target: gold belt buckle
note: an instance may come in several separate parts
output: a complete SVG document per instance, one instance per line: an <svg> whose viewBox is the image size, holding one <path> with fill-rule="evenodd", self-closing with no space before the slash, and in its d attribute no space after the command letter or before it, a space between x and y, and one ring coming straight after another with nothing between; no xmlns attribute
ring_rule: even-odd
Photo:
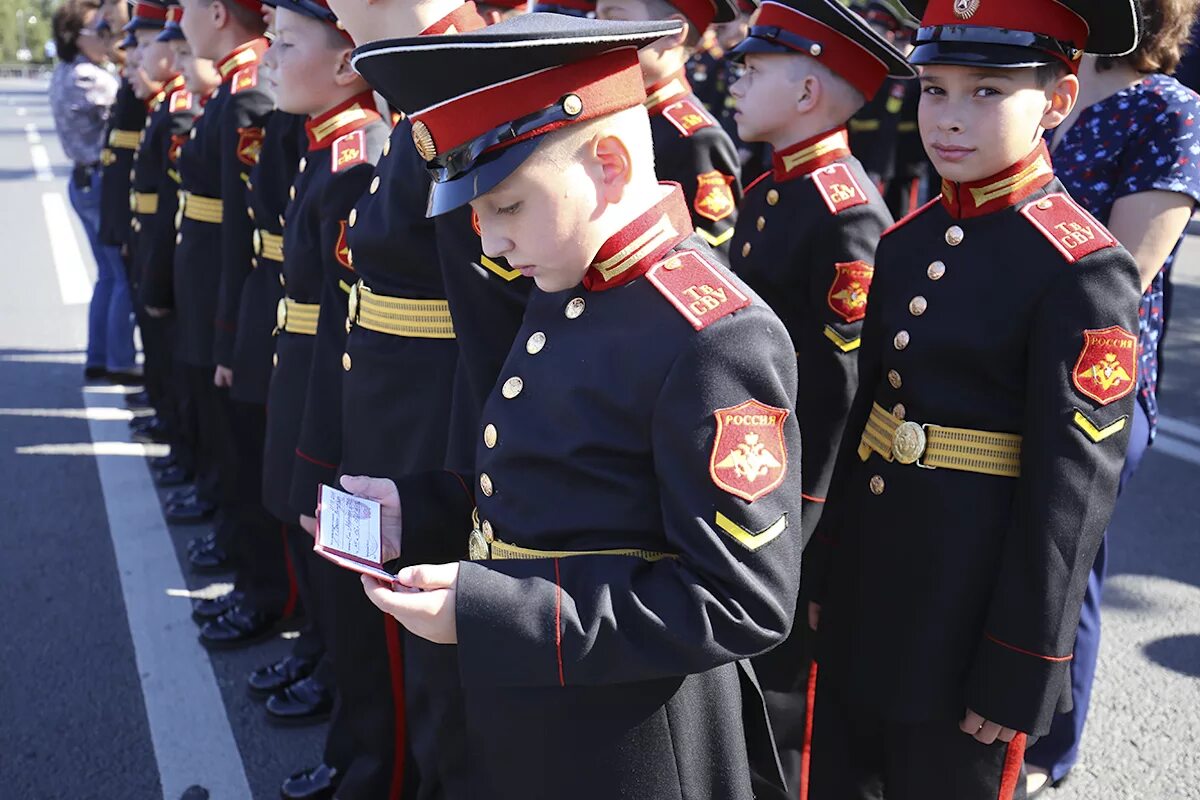
<svg viewBox="0 0 1200 800"><path fill-rule="evenodd" d="M477 527L470 532L468 540L468 553L470 560L475 561L482 560L486 560L490 558L490 546L483 532Z"/></svg>
<svg viewBox="0 0 1200 800"><path fill-rule="evenodd" d="M365 286L360 278L351 288L349 296L347 309L349 321L354 324L358 324L358 315L361 292L365 290Z"/></svg>
<svg viewBox="0 0 1200 800"><path fill-rule="evenodd" d="M927 425L914 422L906 421L898 426L893 437L892 453L896 461L906 465L915 463L918 467L926 469L934 469L923 464L919 461L925 453L928 444Z"/></svg>

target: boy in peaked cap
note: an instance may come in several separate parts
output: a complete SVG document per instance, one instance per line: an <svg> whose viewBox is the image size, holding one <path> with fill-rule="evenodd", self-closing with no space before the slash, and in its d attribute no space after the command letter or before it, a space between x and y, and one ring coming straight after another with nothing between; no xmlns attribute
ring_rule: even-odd
<svg viewBox="0 0 1200 800"><path fill-rule="evenodd" d="M459 531L469 556L460 562L411 566L399 572L400 589L364 580L370 598L422 639L457 646L475 785L488 798L565 797L743 798L784 796L760 694L744 660L779 643L789 630L799 575L799 433L794 421L795 357L783 325L693 231L686 197L676 184L658 184L637 48L681 28L670 23L592 22L535 13L469 35L381 42L376 68L438 79L393 86L399 106L410 110L415 147L434 177L428 214L444 215L469 204L478 217L485 250L537 282L522 325L476 431L476 476L471 485L457 484L452 504L400 506L393 491L387 502L389 519L404 513L404 541L390 523L384 551L412 561L447 549L443 540ZM370 494L386 481L362 478L345 482Z"/></svg>
<svg viewBox="0 0 1200 800"><path fill-rule="evenodd" d="M818 800L886 797L966 800L1023 797L1022 760L1026 737L1045 734L1055 710L1070 702L1069 662L1086 580L1115 499L1133 401L1139 278L1133 259L1094 218L1072 201L1055 177L1042 135L1069 116L1078 94L1076 68L1084 51L1113 56L1130 51L1138 39L1138 12L1130 0L1098 2L1039 0L914 0L905 4L921 21L909 60L922 68L919 122L926 149L942 178L941 196L891 228L881 239L859 356L859 389L852 404L824 514L806 554L803 594L818 632L809 797Z"/></svg>
<svg viewBox="0 0 1200 800"><path fill-rule="evenodd" d="M656 172L662 179L680 183L689 202L695 230L712 246L727 255L742 195L740 157L733 141L693 92L686 75L686 65L711 24L735 20L738 11L735 0L597 0L596 18L624 21L679 20L685 27L680 33L647 45L640 54L654 141Z"/></svg>
<svg viewBox="0 0 1200 800"><path fill-rule="evenodd" d="M795 409L803 440L803 532L806 541L820 519L846 417L857 386L857 355L879 237L893 220L867 173L849 149L846 121L891 78L914 78L915 73L894 48L835 0L769 0L761 6L747 36L730 54L744 65L744 75L729 89L737 105L736 119L742 140L769 143L773 149L773 169L749 185L733 239L731 266L780 316L791 335L803 384ZM764 687L785 772L792 786L798 785L805 716L803 711L808 658L805 626L798 626L787 643L755 661Z"/></svg>

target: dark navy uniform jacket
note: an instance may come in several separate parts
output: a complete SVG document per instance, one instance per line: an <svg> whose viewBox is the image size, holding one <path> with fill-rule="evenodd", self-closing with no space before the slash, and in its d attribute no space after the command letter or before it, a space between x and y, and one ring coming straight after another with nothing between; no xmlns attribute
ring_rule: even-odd
<svg viewBox="0 0 1200 800"><path fill-rule="evenodd" d="M1070 657L1087 576L1113 508L1132 412L1139 278L1134 260L1097 221L1071 200L1053 174L1045 148L994 177L969 185L944 183L941 197L896 225L881 239L859 358L860 387L852 406L824 515L806 554L804 597L822 602L817 656L821 678L832 682L848 700L893 721L958 720L968 707L992 721L1036 736L1046 733L1055 710L1070 706ZM1020 435L1019 478L900 462L861 445L873 404L910 423ZM977 457L969 442L955 457L963 464Z"/></svg>
<svg viewBox="0 0 1200 800"><path fill-rule="evenodd" d="M99 237L104 244L119 246L128 243L132 214L128 199L131 183L131 171L142 130L148 114L146 103L137 98L130 82L123 77L110 114L105 146L101 152L101 170Z"/></svg>
<svg viewBox="0 0 1200 800"><path fill-rule="evenodd" d="M219 200L222 211L220 223L196 220L183 211L175 255L174 283L177 302L177 353L182 362L196 366L230 365L242 281L251 268L253 229L247 211L246 183L251 169L257 162L262 142L262 128L273 107L273 99L258 82L257 65L267 42L258 38L241 46L216 64L223 81L209 101L179 154L183 189L202 197Z"/></svg>
<svg viewBox="0 0 1200 800"><path fill-rule="evenodd" d="M458 653L475 777L488 797L556 797L751 798L751 767L773 759L760 695L739 661L776 645L789 632L800 575L800 437L792 410L796 391L795 352L779 319L693 235L683 193L673 186L656 205L602 247L582 285L560 293L534 292L516 341L485 409L478 434L475 483L459 487L459 501L406 505L405 548L430 554L450 530L467 531L473 499L478 502L473 538L486 542L497 559L462 563L457 590ZM622 254L640 236L648 244Z"/></svg>
<svg viewBox="0 0 1200 800"><path fill-rule="evenodd" d="M693 93L685 75L680 74L647 90L646 107L650 116L656 172L661 179L680 183L688 203L695 230L710 246L727 255L742 196L740 161L734 142Z"/></svg>
<svg viewBox="0 0 1200 800"><path fill-rule="evenodd" d="M167 209L161 209L159 191L164 180L168 180L165 167L171 147L172 105L177 92L184 92L175 103L178 114L180 105L193 105L190 94L183 87L183 76L178 76L164 84L159 93L146 101L149 111L131 173L131 184L128 203L133 212L130 237L131 279L137 304L144 305L145 285L148 271L147 258L154 253L156 239L167 238L173 248L174 227L172 223L175 210L173 203ZM174 188L170 196L174 199Z"/></svg>
<svg viewBox="0 0 1200 800"><path fill-rule="evenodd" d="M289 191L299 160L307 145L304 125L308 117L274 111L265 125L261 154L258 163L252 168L248 184L249 200L246 213L255 231L252 237L254 255L250 262L252 270L243 283L232 357L234 380L229 395L237 401L262 405L266 403L275 347L276 310L283 291L280 279L282 262L272 241L279 242L283 231L283 214L289 200Z"/></svg>

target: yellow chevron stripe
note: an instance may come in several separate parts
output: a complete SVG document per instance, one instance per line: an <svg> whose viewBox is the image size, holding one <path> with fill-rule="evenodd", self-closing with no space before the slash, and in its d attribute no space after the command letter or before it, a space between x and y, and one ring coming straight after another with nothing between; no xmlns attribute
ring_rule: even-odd
<svg viewBox="0 0 1200 800"><path fill-rule="evenodd" d="M825 336L840 350L845 353L853 351L857 349L861 346L861 337L857 337L848 340L839 335L831 326L826 325L824 331Z"/></svg>
<svg viewBox="0 0 1200 800"><path fill-rule="evenodd" d="M749 550L753 551L758 549L778 537L787 527L787 514L785 513L771 525L759 532L753 532L743 527L717 510L715 517L715 523L721 530L728 534Z"/></svg>
<svg viewBox="0 0 1200 800"><path fill-rule="evenodd" d="M1128 416L1123 416L1114 422L1100 429L1078 409L1074 414L1073 421L1093 442L1098 443L1123 430L1128 420Z"/></svg>

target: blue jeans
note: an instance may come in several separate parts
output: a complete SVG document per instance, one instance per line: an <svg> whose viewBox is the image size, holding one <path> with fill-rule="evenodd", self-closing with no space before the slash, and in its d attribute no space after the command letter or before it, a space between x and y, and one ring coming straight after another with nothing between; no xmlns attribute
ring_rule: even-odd
<svg viewBox="0 0 1200 800"><path fill-rule="evenodd" d="M88 336L86 365L90 367L101 367L111 371L128 371L134 368L135 362L133 307L127 274L118 247L101 243L99 236L100 200L100 169L93 171L89 187L77 188L73 181L68 181L68 197L86 232L97 268L97 278L89 308Z"/></svg>
<svg viewBox="0 0 1200 800"><path fill-rule="evenodd" d="M1054 717L1050 732L1027 748L1026 763L1048 770L1052 781L1062 779L1078 761L1081 738L1089 707L1100 644L1100 618L1101 594L1106 572L1107 532L1090 573L1078 627L1073 659L1070 666L1073 706L1072 710ZM1120 478L1119 493L1140 465L1149 443L1149 422L1141 404L1135 402L1131 436Z"/></svg>

